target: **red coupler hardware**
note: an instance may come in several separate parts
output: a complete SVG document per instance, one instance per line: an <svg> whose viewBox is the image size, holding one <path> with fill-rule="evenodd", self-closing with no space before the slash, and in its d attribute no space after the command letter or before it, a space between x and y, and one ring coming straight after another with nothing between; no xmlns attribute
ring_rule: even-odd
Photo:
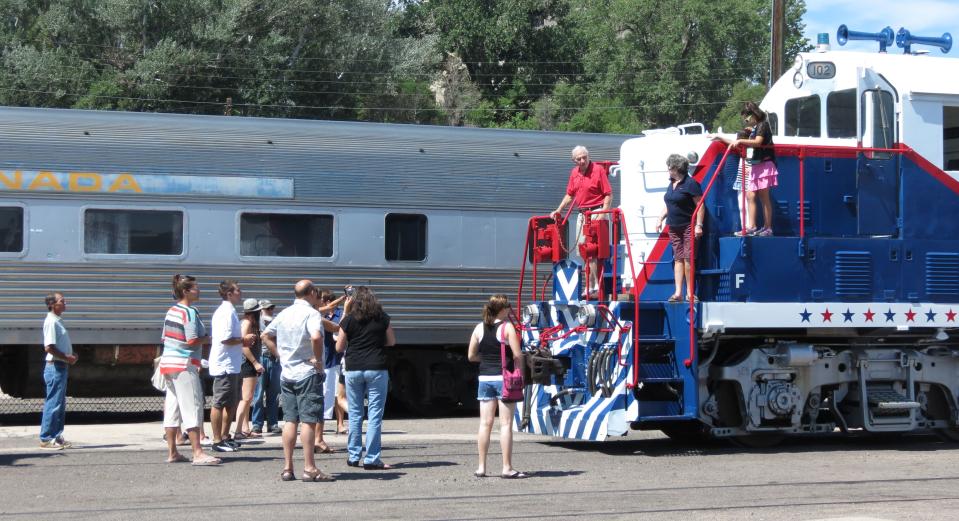
<svg viewBox="0 0 959 521"><path fill-rule="evenodd" d="M557 263L561 260L566 258L566 253L562 246L563 234L561 234L559 225L551 218L541 218L533 220L533 236L531 256L532 262L538 263L545 262Z"/></svg>
<svg viewBox="0 0 959 521"><path fill-rule="evenodd" d="M593 219L588 224L584 224L583 230L584 240L579 247L580 254L583 259L592 259L603 260L610 257L609 221L605 219Z"/></svg>

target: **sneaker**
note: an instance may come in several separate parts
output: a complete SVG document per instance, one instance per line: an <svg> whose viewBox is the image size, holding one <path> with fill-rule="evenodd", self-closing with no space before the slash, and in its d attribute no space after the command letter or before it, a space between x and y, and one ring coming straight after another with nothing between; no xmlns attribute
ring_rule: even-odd
<svg viewBox="0 0 959 521"><path fill-rule="evenodd" d="M61 436L54 441L65 449L68 449L73 447L72 443L66 440Z"/></svg>
<svg viewBox="0 0 959 521"><path fill-rule="evenodd" d="M241 446L242 445L235 440L231 438L230 439L226 439L222 441L222 443L231 447L235 450L238 450Z"/></svg>
<svg viewBox="0 0 959 521"><path fill-rule="evenodd" d="M211 446L213 451L222 452L236 452L237 449L230 445L225 442L221 442L219 443L215 443Z"/></svg>
<svg viewBox="0 0 959 521"><path fill-rule="evenodd" d="M60 444L54 439L54 440L41 441L39 445L40 449L53 450L63 450L64 446Z"/></svg>
<svg viewBox="0 0 959 521"><path fill-rule="evenodd" d="M276 435L281 435L282 433L282 428L277 425L276 425L269 429L269 433Z"/></svg>
<svg viewBox="0 0 959 521"><path fill-rule="evenodd" d="M752 236L756 234L758 229L754 228L747 228L744 230L736 231L733 236L739 237Z"/></svg>
<svg viewBox="0 0 959 521"><path fill-rule="evenodd" d="M765 227L759 231L755 233L755 236L764 237L768 237L773 235L773 231L769 228Z"/></svg>
<svg viewBox="0 0 959 521"><path fill-rule="evenodd" d="M263 432L263 428L262 426L254 425L253 424L252 431L250 432L262 434Z"/></svg>
<svg viewBox="0 0 959 521"><path fill-rule="evenodd" d="M204 447L212 447L213 443L211 439L208 437L204 436L200 441L200 445Z"/></svg>

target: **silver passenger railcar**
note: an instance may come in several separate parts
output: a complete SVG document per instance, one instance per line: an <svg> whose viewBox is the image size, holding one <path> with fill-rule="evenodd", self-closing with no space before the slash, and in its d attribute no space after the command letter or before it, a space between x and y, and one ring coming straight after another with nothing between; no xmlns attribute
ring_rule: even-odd
<svg viewBox="0 0 959 521"><path fill-rule="evenodd" d="M71 395L136 395L148 387L148 363L156 356L163 313L172 300L169 281L174 273L194 274L202 284L201 314L207 322L219 300L214 284L227 277L239 280L247 297L270 298L282 308L291 301L294 280L308 276L321 287L337 289L348 283L373 286L393 319L399 344L391 361L394 396L416 411L473 402L473 371L465 361L465 341L487 295L516 288L528 215L552 210L564 193L571 147L584 143L596 159L615 158L623 136L363 123L40 109L0 108L0 351L0 389L13 396L41 395L43 294L51 290L64 291L69 303L65 319L82 361L71 372Z"/></svg>

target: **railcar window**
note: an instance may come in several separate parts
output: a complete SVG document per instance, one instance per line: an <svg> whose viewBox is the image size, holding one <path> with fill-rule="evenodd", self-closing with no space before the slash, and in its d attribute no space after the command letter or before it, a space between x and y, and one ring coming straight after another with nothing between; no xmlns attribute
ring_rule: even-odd
<svg viewBox="0 0 959 521"><path fill-rule="evenodd" d="M178 255L183 254L183 211L100 209L90 209L85 211L84 222L84 252L90 254Z"/></svg>
<svg viewBox="0 0 959 521"><path fill-rule="evenodd" d="M827 97L827 131L829 137L840 138L856 138L856 89L853 88L829 93Z"/></svg>
<svg viewBox="0 0 959 521"><path fill-rule="evenodd" d="M389 261L425 261L427 248L427 216L420 214L387 214L386 219L385 258Z"/></svg>
<svg viewBox="0 0 959 521"><path fill-rule="evenodd" d="M778 114L770 112L766 115L773 135L778 135Z"/></svg>
<svg viewBox="0 0 959 521"><path fill-rule="evenodd" d="M333 229L334 219L332 215L269 213L242 213L240 221L240 252L241 256L276 257L333 257Z"/></svg>
<svg viewBox="0 0 959 521"><path fill-rule="evenodd" d="M790 136L813 137L819 137L821 134L821 102L818 95L812 95L807 97L791 99L786 102L785 109L785 135Z"/></svg>
<svg viewBox="0 0 959 521"><path fill-rule="evenodd" d="M19 252L23 251L23 208L19 207L0 207L0 252Z"/></svg>

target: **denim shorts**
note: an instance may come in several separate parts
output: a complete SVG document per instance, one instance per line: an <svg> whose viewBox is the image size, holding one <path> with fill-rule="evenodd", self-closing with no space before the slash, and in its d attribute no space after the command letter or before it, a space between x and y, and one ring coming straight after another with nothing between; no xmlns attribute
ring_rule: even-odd
<svg viewBox="0 0 959 521"><path fill-rule="evenodd" d="M503 390L503 384L502 377L487 377L481 376L478 386L477 400L482 401L498 400L502 398Z"/></svg>
<svg viewBox="0 0 959 521"><path fill-rule="evenodd" d="M323 421L324 405L324 399L323 386L325 378L323 373L315 373L300 381L281 380L281 406L283 413L283 421L290 422L318 423Z"/></svg>

